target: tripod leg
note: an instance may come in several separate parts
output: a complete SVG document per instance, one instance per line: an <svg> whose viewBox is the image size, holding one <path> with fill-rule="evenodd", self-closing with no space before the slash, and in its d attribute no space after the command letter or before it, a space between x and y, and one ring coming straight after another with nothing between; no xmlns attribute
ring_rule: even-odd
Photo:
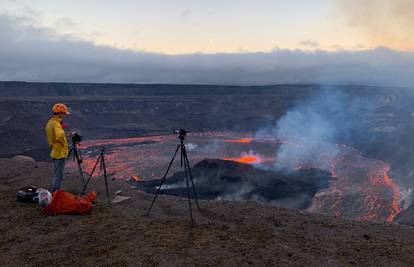
<svg viewBox="0 0 414 267"><path fill-rule="evenodd" d="M85 180L82 167L79 162L78 165L78 166L80 177L82 184L83 188L85 185Z"/></svg>
<svg viewBox="0 0 414 267"><path fill-rule="evenodd" d="M189 206L190 215L191 219L191 225L193 225L193 220L192 207L191 203L190 188L188 178L188 174L185 162L184 163L184 168L187 191L187 194ZM182 154L181 157L184 158L185 156L185 151L182 147L181 154Z"/></svg>
<svg viewBox="0 0 414 267"><path fill-rule="evenodd" d="M190 179L192 186L195 198L198 210L200 210L200 208L198 198L196 191L195 184L194 186L193 176L192 174L190 165L187 153L185 149L184 148L184 153L185 167L188 168L188 172L189 172Z"/></svg>
<svg viewBox="0 0 414 267"><path fill-rule="evenodd" d="M69 151L67 158L68 159L69 159L73 151L73 146Z"/></svg>
<svg viewBox="0 0 414 267"><path fill-rule="evenodd" d="M154 203L159 193L169 171L175 158L180 147L180 145L178 145L172 158L166 171L164 176L163 177L156 193L153 199L149 209L146 215L147 216L149 216L150 213Z"/></svg>
<svg viewBox="0 0 414 267"><path fill-rule="evenodd" d="M98 164L101 159L101 156L99 156L92 170L92 171L89 176L84 186L83 187L83 191L82 189L81 195L83 195L90 181L90 180L94 173Z"/></svg>
<svg viewBox="0 0 414 267"><path fill-rule="evenodd" d="M75 158L78 166L79 174L81 180L82 186L83 188L85 185L85 180L83 170L81 164L82 160L80 158L77 150L75 148L74 153L74 160Z"/></svg>
<svg viewBox="0 0 414 267"><path fill-rule="evenodd" d="M103 171L105 183L106 194L108 201L109 205L111 203L110 200L108 185L107 175L105 159L103 153L101 156L101 167Z"/></svg>
<svg viewBox="0 0 414 267"><path fill-rule="evenodd" d="M183 158L183 153L182 153L184 145L182 141L181 140L181 145L180 160L180 166L182 169L183 165L183 161L184 163Z"/></svg>

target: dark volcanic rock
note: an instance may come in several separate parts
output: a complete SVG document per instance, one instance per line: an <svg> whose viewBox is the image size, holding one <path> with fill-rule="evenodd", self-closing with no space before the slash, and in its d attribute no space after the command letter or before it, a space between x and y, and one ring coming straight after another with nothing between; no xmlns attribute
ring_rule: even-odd
<svg viewBox="0 0 414 267"><path fill-rule="evenodd" d="M396 216L395 221L396 222L400 224L405 225L414 226L414 205L411 205L406 209Z"/></svg>
<svg viewBox="0 0 414 267"><path fill-rule="evenodd" d="M192 169L195 184L197 193L200 199L252 200L263 202L270 202L277 205L295 208L305 209L309 206L314 195L321 189L329 186L329 182L331 177L329 172L316 169L299 170L290 172L278 172L258 169L252 166L231 161L227 161L215 159L213 160L204 160L196 164ZM166 179L160 193L164 194L180 196L187 196L186 182L184 172L179 172ZM144 191L149 192L154 192L161 180L145 181L140 184L140 188Z"/></svg>

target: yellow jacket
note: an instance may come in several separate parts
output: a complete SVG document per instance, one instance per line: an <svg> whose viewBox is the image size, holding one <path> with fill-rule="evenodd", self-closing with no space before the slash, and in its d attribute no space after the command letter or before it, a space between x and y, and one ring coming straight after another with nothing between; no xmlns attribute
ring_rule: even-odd
<svg viewBox="0 0 414 267"><path fill-rule="evenodd" d="M51 150L50 155L51 158L55 159L59 159L66 158L68 155L68 144L65 133L60 123L61 119L54 117L52 117L48 122L45 129L46 131L47 139Z"/></svg>

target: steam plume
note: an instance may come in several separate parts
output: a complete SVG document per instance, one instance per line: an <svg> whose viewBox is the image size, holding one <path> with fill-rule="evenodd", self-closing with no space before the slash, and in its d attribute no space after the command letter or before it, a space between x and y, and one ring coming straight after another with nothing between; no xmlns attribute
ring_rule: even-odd
<svg viewBox="0 0 414 267"><path fill-rule="evenodd" d="M323 169L329 170L327 159L335 158L339 152L338 147L334 144L341 143L351 143L362 126L361 114L365 114L374 109L375 105L369 99L365 99L352 97L341 91L329 90L323 90L304 100L297 103L295 107L286 112L276 123L273 127L260 130L257 134L258 138L271 136L275 137L283 142L277 150L277 159L276 167L279 169L285 169L289 170L300 165L307 165L318 166Z"/></svg>

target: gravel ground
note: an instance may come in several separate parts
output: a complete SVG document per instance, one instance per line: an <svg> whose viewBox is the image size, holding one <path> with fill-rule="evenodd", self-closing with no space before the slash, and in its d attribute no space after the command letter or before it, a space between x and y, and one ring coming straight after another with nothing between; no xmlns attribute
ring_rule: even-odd
<svg viewBox="0 0 414 267"><path fill-rule="evenodd" d="M111 198L116 190L122 190L121 195L132 198L121 203L109 205L105 196L104 183L102 178L95 178L89 188L97 191L98 199L91 213L83 216L77 215L44 216L37 204L26 204L15 201L15 193L21 187L32 184L47 188L50 182L51 170L51 163L17 161L9 159L0 159L0 204L3 211L0 215L0 266L155 266L246 266L250 265L273 266L414 266L414 230L406 226L376 224L367 222L357 222L248 202L200 201L201 211L194 211L195 226L191 227L188 211L188 203L186 199L160 195L149 218L144 215L153 195L132 190L127 183L120 181L110 181ZM74 193L79 193L79 180L73 173L65 175L64 189Z"/></svg>

